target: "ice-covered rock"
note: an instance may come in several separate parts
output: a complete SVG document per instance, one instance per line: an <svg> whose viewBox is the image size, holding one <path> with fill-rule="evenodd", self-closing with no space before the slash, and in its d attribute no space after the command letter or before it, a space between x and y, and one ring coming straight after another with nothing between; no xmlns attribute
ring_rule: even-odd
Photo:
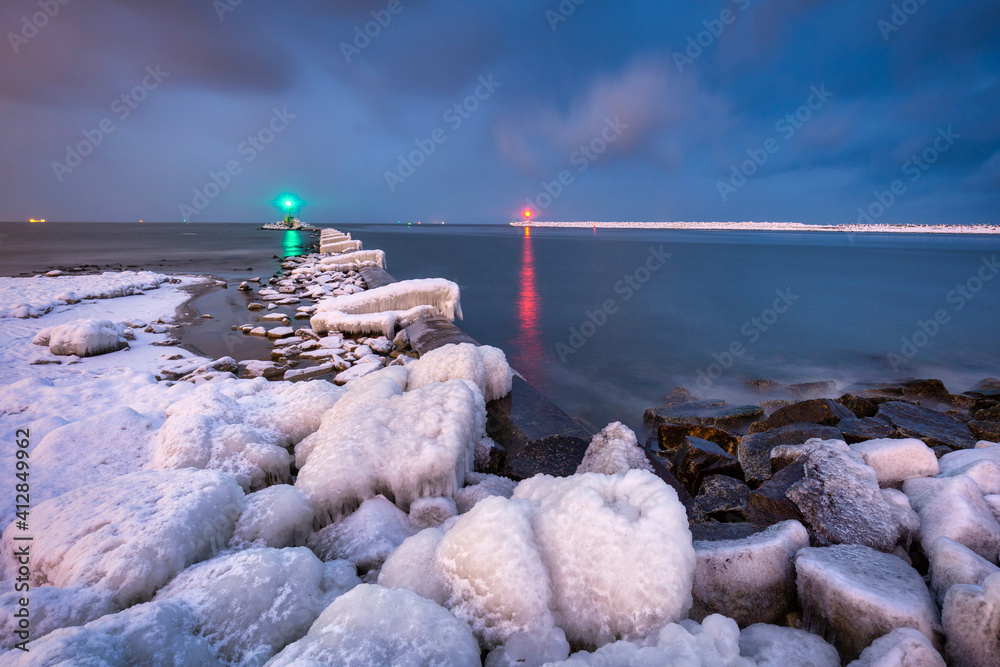
<svg viewBox="0 0 1000 667"><path fill-rule="evenodd" d="M786 497L793 502L803 517L818 544L862 544L888 552L906 535L906 528L899 523L898 518L880 490L874 469L865 464L861 456L841 441L810 440L799 450L805 459L804 468L805 476L786 491Z"/></svg>
<svg viewBox="0 0 1000 667"><path fill-rule="evenodd" d="M467 667L480 665L480 649L469 627L436 603L406 590L393 590L374 585L363 584L338 598L325 609L303 638L287 647L268 663L269 667L284 667L294 665L434 665L438 667Z"/></svg>
<svg viewBox="0 0 1000 667"><path fill-rule="evenodd" d="M379 585L389 588L410 590L443 606L446 604L447 594L443 586L436 555L438 546L445 535L444 529L435 527L425 529L403 541L387 558L381 568L378 579Z"/></svg>
<svg viewBox="0 0 1000 667"><path fill-rule="evenodd" d="M639 445L635 433L621 422L612 422L593 437L576 472L581 473L623 474L632 469L638 469L652 471L652 467L643 450Z"/></svg>
<svg viewBox="0 0 1000 667"><path fill-rule="evenodd" d="M486 401L491 401L502 397L510 392L513 373L502 350L489 346L477 346L470 343L444 345L422 355L418 361L407 366L408 374L407 391L432 383L445 381L451 379L464 379L472 381L478 386Z"/></svg>
<svg viewBox="0 0 1000 667"><path fill-rule="evenodd" d="M809 546L809 535L798 521L783 521L744 539L694 542L697 561L693 582L693 604L690 614L691 618L698 621L713 613L719 613L734 619L743 626L755 623L770 623L781 619L794 608L796 600L795 577L795 555L799 549Z"/></svg>
<svg viewBox="0 0 1000 667"><path fill-rule="evenodd" d="M170 279L166 275L145 271L122 271L91 275L60 276L56 278L30 277L2 278L0 285L0 318L13 317L23 318L38 317L61 305L72 304L87 299L113 298L137 294L157 288Z"/></svg>
<svg viewBox="0 0 1000 667"><path fill-rule="evenodd" d="M157 593L155 599L183 601L192 609L203 636L212 644L219 658L230 664L260 665L291 642L303 636L330 600L324 587L325 566L312 552L303 547L284 549L252 549L218 557L187 569Z"/></svg>
<svg viewBox="0 0 1000 667"><path fill-rule="evenodd" d="M861 545L837 545L823 548L808 547L799 551L796 558L798 596L809 625L835 637L834 642L844 659L854 659L876 639L899 627L912 627L923 633L937 647L941 646L942 632L939 612L921 575L899 558Z"/></svg>
<svg viewBox="0 0 1000 667"><path fill-rule="evenodd" d="M406 515L392 503L380 495L364 501L356 511L313 535L307 544L322 560L345 559L354 564L362 573L379 568L386 559L404 540L417 532Z"/></svg>
<svg viewBox="0 0 1000 667"><path fill-rule="evenodd" d="M911 438L903 439L886 438L866 441L850 445L851 449L861 454L864 462L875 470L879 484L884 487L900 485L903 481L916 477L933 477L939 473L939 463L934 451L921 440Z"/></svg>
<svg viewBox="0 0 1000 667"><path fill-rule="evenodd" d="M108 320L90 319L80 319L43 330L35 338L36 344L40 340L46 340L51 353L57 355L75 355L81 357L94 356L117 351L129 346L124 337L125 327L123 323L115 323Z"/></svg>
<svg viewBox="0 0 1000 667"><path fill-rule="evenodd" d="M459 286L450 280L433 278L400 281L355 294L350 294L323 300L317 305L317 313L338 311L349 314L364 314L391 311L405 311L421 305L433 306L448 320L462 319Z"/></svg>
<svg viewBox="0 0 1000 667"><path fill-rule="evenodd" d="M480 501L491 496L501 496L509 499L513 494L517 484L514 480L496 475L480 473L471 473L466 476L466 481L470 484L456 492L454 498L458 512L462 514L466 513Z"/></svg>
<svg viewBox="0 0 1000 667"><path fill-rule="evenodd" d="M981 585L988 576L1000 572L1000 568L965 546L947 537L941 536L935 539L927 556L930 563L929 573L931 581L931 588L939 605L943 605L947 591L956 584Z"/></svg>
<svg viewBox="0 0 1000 667"><path fill-rule="evenodd" d="M296 452L296 461L301 468L295 485L309 497L320 526L338 519L365 500L382 493L406 512L416 498L428 496L450 496L463 485L465 473L471 472L475 445L485 430L485 403L477 388L462 380L433 383L403 394L400 382L405 382L406 368L392 367L358 381L342 400L326 414L319 429L302 442Z"/></svg>
<svg viewBox="0 0 1000 667"><path fill-rule="evenodd" d="M955 451L944 455L940 460L940 476L945 477L952 477L960 475L968 476L976 482L984 495L1000 493L1000 447L987 447Z"/></svg>
<svg viewBox="0 0 1000 667"><path fill-rule="evenodd" d="M904 482L903 490L920 519L920 541L925 553L931 553L933 542L940 536L948 537L966 546L991 562L996 562L1000 549L1000 527L976 482L967 476L961 475L955 477L917 478Z"/></svg>
<svg viewBox="0 0 1000 667"><path fill-rule="evenodd" d="M837 650L817 635L801 630L788 627L764 624L755 624L743 629L740 633L739 643L741 655L754 661L758 667L840 667L841 663Z"/></svg>
<svg viewBox="0 0 1000 667"><path fill-rule="evenodd" d="M236 525L230 546L241 548L256 547L266 547L279 548L304 545L311 532L313 513L306 497L302 492L290 485L275 485L246 496L244 510Z"/></svg>
<svg viewBox="0 0 1000 667"><path fill-rule="evenodd" d="M864 649L858 659L850 663L847 667L945 667L945 661L924 634L912 628L901 627L874 641L870 646Z"/></svg>
<svg viewBox="0 0 1000 667"><path fill-rule="evenodd" d="M503 645L490 652L485 662L485 667L535 667L566 660L570 652L570 646L561 628L552 628L544 633L534 633L518 632L511 635Z"/></svg>
<svg viewBox="0 0 1000 667"><path fill-rule="evenodd" d="M30 600L28 621L30 629L20 636L14 633L19 630L19 618L14 616L20 609L19 600L25 597L25 592L11 591L0 596L0 649L11 649L16 643L28 638L36 640L57 629L79 626L106 615L120 611L119 607L111 599L111 593L104 590L78 586L71 588L60 588L49 586L31 587L28 598Z"/></svg>
<svg viewBox="0 0 1000 667"><path fill-rule="evenodd" d="M454 499L443 497L424 497L416 500L410 505L409 518L413 526L418 529L422 529L439 525L458 513Z"/></svg>
<svg viewBox="0 0 1000 667"><path fill-rule="evenodd" d="M950 588L946 596L943 608L943 619L944 631L947 638L946 653L949 663L957 667L984 667L997 665L1000 658L1000 574L993 574L986 578L982 586L958 584Z"/></svg>
<svg viewBox="0 0 1000 667"><path fill-rule="evenodd" d="M66 588L81 585L100 588L111 592L115 603L123 607L145 600L183 569L213 555L229 541L236 521L244 507L244 495L233 479L216 471L186 470L170 471L142 471L119 477L108 483L83 486L33 507L31 514L33 553L31 583ZM4 561L8 578L12 578L17 562L10 556L16 548L15 531L7 528L3 537Z"/></svg>

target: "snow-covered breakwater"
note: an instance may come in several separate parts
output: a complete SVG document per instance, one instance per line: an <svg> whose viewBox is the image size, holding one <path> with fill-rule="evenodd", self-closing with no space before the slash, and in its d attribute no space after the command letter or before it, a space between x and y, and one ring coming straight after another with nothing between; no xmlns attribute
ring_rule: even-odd
<svg viewBox="0 0 1000 667"><path fill-rule="evenodd" d="M862 224L820 225L786 222L616 222L602 221L554 222L533 220L509 222L510 226L517 227L638 229L712 230L717 231L778 231L811 232L876 233L936 234L1000 234L1000 225L979 224L975 225L934 225L912 224L899 225L883 224Z"/></svg>

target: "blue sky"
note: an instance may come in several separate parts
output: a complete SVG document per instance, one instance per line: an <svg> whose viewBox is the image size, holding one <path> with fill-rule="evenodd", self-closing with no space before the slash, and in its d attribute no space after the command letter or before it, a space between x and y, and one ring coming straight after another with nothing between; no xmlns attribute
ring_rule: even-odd
<svg viewBox="0 0 1000 667"><path fill-rule="evenodd" d="M286 3L214 0L8 0L0 10L0 219L264 221L278 217L273 201L285 191L303 200L302 219L324 224L420 220L504 224L530 205L541 220L784 220L817 223L853 223L864 209L879 223L997 223L1000 204L1000 5L994 1L750 0L635 2L389 0Z"/></svg>

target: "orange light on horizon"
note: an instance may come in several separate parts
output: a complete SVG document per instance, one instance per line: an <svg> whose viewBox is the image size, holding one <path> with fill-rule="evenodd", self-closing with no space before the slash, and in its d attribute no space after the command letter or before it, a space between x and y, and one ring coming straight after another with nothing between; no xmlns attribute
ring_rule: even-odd
<svg viewBox="0 0 1000 667"><path fill-rule="evenodd" d="M533 214L531 210L529 209L525 209L523 213L525 218L529 219L531 218Z"/></svg>

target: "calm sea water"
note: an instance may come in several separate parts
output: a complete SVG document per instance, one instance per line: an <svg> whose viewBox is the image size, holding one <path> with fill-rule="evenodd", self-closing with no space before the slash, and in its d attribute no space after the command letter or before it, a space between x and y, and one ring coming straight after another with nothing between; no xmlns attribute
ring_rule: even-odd
<svg viewBox="0 0 1000 667"><path fill-rule="evenodd" d="M397 278L446 277L460 284L465 319L460 326L480 342L503 347L516 370L570 414L596 427L616 418L638 427L643 410L675 386L684 385L707 397L747 400L741 383L755 377L789 382L835 379L838 383L902 377L938 377L960 392L984 377L1000 375L1000 282L994 258L1000 259L1000 237L734 232L515 229L505 226L457 226L333 225L388 253L388 270ZM272 273L282 255L299 253L305 234L261 231L244 224L203 224L13 225L0 223L0 272L6 275L73 263L130 264L163 271L211 272L232 279ZM247 319L237 300L233 317Z"/></svg>

